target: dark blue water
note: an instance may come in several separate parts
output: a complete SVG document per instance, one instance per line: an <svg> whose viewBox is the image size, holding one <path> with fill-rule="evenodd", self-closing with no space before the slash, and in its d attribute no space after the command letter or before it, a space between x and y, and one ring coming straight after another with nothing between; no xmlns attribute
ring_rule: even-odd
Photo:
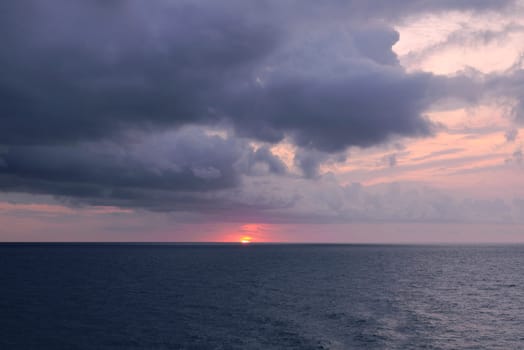
<svg viewBox="0 0 524 350"><path fill-rule="evenodd" d="M346 246L342 245L242 246L35 245L0 245L0 349L388 349L524 349L524 246Z"/></svg>

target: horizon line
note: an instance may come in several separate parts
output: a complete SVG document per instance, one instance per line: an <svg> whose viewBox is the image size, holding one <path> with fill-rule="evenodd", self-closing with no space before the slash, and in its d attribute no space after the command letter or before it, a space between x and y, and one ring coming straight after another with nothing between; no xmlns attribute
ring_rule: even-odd
<svg viewBox="0 0 524 350"><path fill-rule="evenodd" d="M451 241L417 242L329 242L324 242L320 241L316 242L283 242L279 241L271 242L256 242L244 243L235 241L221 242L207 241L203 242L197 241L0 241L0 245L182 245L189 246L193 245L208 246L216 245L241 246L287 245L378 245L411 245L415 246L426 245L524 245L524 241L493 241L489 242L459 241L455 242Z"/></svg>

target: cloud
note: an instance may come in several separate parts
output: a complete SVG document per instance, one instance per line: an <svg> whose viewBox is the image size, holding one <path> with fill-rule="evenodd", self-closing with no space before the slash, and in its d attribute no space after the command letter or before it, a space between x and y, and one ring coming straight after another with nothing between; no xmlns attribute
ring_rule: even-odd
<svg viewBox="0 0 524 350"><path fill-rule="evenodd" d="M423 156L412 158L411 161L416 161L416 162L420 161L424 161L439 157L441 156L450 155L456 154L464 151L466 149L462 148L457 148L449 148L429 153Z"/></svg>
<svg viewBox="0 0 524 350"><path fill-rule="evenodd" d="M514 128L506 131L504 136L505 136L507 142L513 142L517 139L518 135L518 129Z"/></svg>
<svg viewBox="0 0 524 350"><path fill-rule="evenodd" d="M432 125L421 115L432 99L424 93L432 80L426 74L407 74L398 67L389 67L398 61L390 49L399 36L392 28L374 26L360 29L351 24L334 31L333 26L297 34L296 28L303 28L311 18L290 4L227 1L219 6L213 2L163 1L68 2L63 0L50 3L31 1L24 5L3 4L1 38L4 45L0 76L0 101L3 106L0 138L3 144L52 144L113 137L127 128L158 128L198 123L212 123L226 118L242 135L276 143L288 133L298 145L331 152L350 146L367 146L386 141L395 135L408 136L429 135ZM493 2L447 2L437 5L416 1L389 2L331 1L323 5L312 4L312 8L338 10L351 21L358 22L356 13L364 11L377 19L390 13L452 8L493 8ZM327 67L337 75L325 74L318 67ZM257 84L260 74L264 85ZM318 51L319 44L328 51Z"/></svg>
<svg viewBox="0 0 524 350"><path fill-rule="evenodd" d="M208 134L200 128L185 128L178 131L152 135L142 135L125 144L105 143L81 144L74 146L12 146L0 158L6 166L0 169L0 189L7 191L54 194L58 196L77 198L93 203L111 203L117 205L122 202L126 205L147 207L158 198L196 198L202 193L234 188L240 185L242 174L252 173L253 161L266 164L268 168L267 174L284 174L286 170L281 160L265 148L254 150L244 141L234 138L226 138ZM165 210L169 207L169 203L161 203ZM167 195L159 195L164 190Z"/></svg>
<svg viewBox="0 0 524 350"><path fill-rule="evenodd" d="M507 104L512 106L511 115L517 123L522 124L524 123L524 94L523 90L524 84L524 69L519 67L511 70L506 74L501 76L495 76L490 80L490 84L488 86L490 92L494 95L500 97L504 97L510 100Z"/></svg>
<svg viewBox="0 0 524 350"><path fill-rule="evenodd" d="M511 159L518 164L522 164L523 160L524 160L523 156L523 152L521 148L518 148L513 152L512 157Z"/></svg>
<svg viewBox="0 0 524 350"><path fill-rule="evenodd" d="M252 178L246 180L245 186L235 193L235 198L229 197L231 206L228 210L228 216L218 209L202 220L218 220L238 222L279 223L340 223L363 222L427 222L440 223L444 222L481 223L523 223L524 219L516 203L499 198L478 198L462 197L454 193L417 183L395 183L370 186L364 186L358 183L352 183L341 186L331 174L318 177L315 181L304 179L265 179L262 186L260 181Z"/></svg>
<svg viewBox="0 0 524 350"><path fill-rule="evenodd" d="M368 147L391 141L398 137L427 137L438 127L423 114L439 99L456 95L470 102L479 97L480 84L469 77L440 77L425 73L408 73L400 66L392 48L399 36L391 25L401 17L434 10L487 10L509 5L511 1L343 1L310 2L280 1L257 2L229 0L219 4L211 1L65 1L33 1L0 4L0 40L3 46L0 61L0 188L4 191L54 195L71 201L102 205L211 213L235 210L235 215L260 215L261 211L289 208L302 209L302 187L280 193L272 192L282 184L308 186L306 181L319 178L319 166L353 146ZM293 161L303 172L305 179L290 177L286 164L271 151L271 145L286 140L298 148ZM340 189L331 182L323 195L328 209L337 212L347 204L335 193ZM229 130L227 137L206 133L207 128L219 125ZM369 217L350 213L346 217ZM254 149L252 141L263 145ZM388 164L396 165L394 156Z"/></svg>
<svg viewBox="0 0 524 350"><path fill-rule="evenodd" d="M141 1L111 2L111 7L103 2L78 2L58 1L53 3L29 2L27 6L11 5L1 14L6 27L0 35L4 44L0 84L0 100L3 106L0 138L4 144L26 144L70 142L111 137L126 127L151 128L199 122L215 117L214 107L223 97L225 86L238 83L239 77L247 75L252 64L271 51L278 38L274 29L256 19L250 20L242 16L241 8L218 7L210 3L200 3L159 1L149 5Z"/></svg>
<svg viewBox="0 0 524 350"><path fill-rule="evenodd" d="M249 164L252 169L260 164L266 164L267 170L263 173L267 174L268 171L272 173L283 175L288 171L286 164L277 156L273 154L268 146L260 147L254 152L249 160Z"/></svg>
<svg viewBox="0 0 524 350"><path fill-rule="evenodd" d="M350 146L370 146L388 141L395 136L426 136L432 133L434 125L421 114L431 103L425 94L431 77L425 74L408 75L398 70L367 71L356 66L345 76L340 78L328 77L286 77L283 71L268 79L265 87L256 93L248 91L239 97L236 127L241 135L253 137L269 142L278 142L288 134L296 145L327 152L339 152Z"/></svg>
<svg viewBox="0 0 524 350"><path fill-rule="evenodd" d="M386 155L384 159L390 167L395 167L397 164L397 154L388 154L390 155Z"/></svg>
<svg viewBox="0 0 524 350"><path fill-rule="evenodd" d="M453 31L440 41L425 47L420 50L408 52L402 59L403 63L410 65L417 65L443 50L453 47L477 47L495 43L501 44L508 40L511 34L524 32L524 26L518 23L510 22L500 28L490 29L479 28L478 24L472 25L467 22L461 22L456 30Z"/></svg>
<svg viewBox="0 0 524 350"><path fill-rule="evenodd" d="M306 149L299 149L295 154L294 162L302 171L305 177L310 179L315 178L319 175L320 164L325 161L329 157L324 153L320 152Z"/></svg>
<svg viewBox="0 0 524 350"><path fill-rule="evenodd" d="M485 11L496 10L500 11L506 8L510 8L516 2L513 0L479 0L475 1L467 0L450 0L438 1L416 0L399 0L394 2L387 0L330 0L319 2L312 0L309 1L306 6L302 0L296 1L281 1L286 5L281 5L282 8L287 9L291 8L302 15L311 15L316 17L325 18L324 16L328 16L332 18L346 18L359 19L367 22L371 19L377 19L391 21L397 21L401 18L418 15L430 12L442 12L455 10L460 11Z"/></svg>

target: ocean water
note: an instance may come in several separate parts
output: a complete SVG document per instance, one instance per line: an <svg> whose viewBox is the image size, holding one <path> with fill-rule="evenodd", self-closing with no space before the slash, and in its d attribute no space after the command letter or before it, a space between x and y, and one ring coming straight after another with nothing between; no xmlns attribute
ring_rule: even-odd
<svg viewBox="0 0 524 350"><path fill-rule="evenodd" d="M193 245L0 245L0 349L338 349L524 349L524 246L399 246L333 245L221 245L215 246Z"/></svg>

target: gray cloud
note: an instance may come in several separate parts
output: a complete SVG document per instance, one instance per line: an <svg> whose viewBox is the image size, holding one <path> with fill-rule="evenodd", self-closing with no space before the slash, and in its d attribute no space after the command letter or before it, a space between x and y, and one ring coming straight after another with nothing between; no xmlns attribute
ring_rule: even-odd
<svg viewBox="0 0 524 350"><path fill-rule="evenodd" d="M490 84L488 85L489 91L496 95L508 98L508 97L513 99L515 103L512 107L512 116L517 123L524 124L524 69L520 68L515 68L503 76L495 76L490 80Z"/></svg>
<svg viewBox="0 0 524 350"><path fill-rule="evenodd" d="M389 167L394 167L396 166L398 161L397 160L397 154L390 154L386 156L385 157L385 162L386 160Z"/></svg>
<svg viewBox="0 0 524 350"><path fill-rule="evenodd" d="M286 137L299 148L295 161L307 178L317 178L320 164L352 146L367 147L387 142L398 136L429 136L436 128L423 114L438 99L456 94L465 99L474 100L479 95L462 91L471 85L471 79L437 77L427 73L408 73L401 68L391 46L399 39L390 24L401 17L429 11L454 9L487 10L507 5L512 1L338 1L314 2L278 1L257 2L229 0L219 4L209 1L100 1L92 2L57 0L51 2L29 1L0 3L0 148L0 188L5 191L51 194L90 203L139 207L157 210L211 211L235 209L249 216L258 210L294 207L301 194L267 196L244 188L244 179L258 179L260 188L267 188L261 175L272 181L277 176L287 179L285 163L271 152L267 144L255 150L248 145L251 139L273 144ZM199 129L187 129L187 125L204 127L219 123L229 127L237 133L224 138L209 135ZM328 207L336 211L343 202L332 197ZM134 132L140 134L135 144L127 138Z"/></svg>
<svg viewBox="0 0 524 350"><path fill-rule="evenodd" d="M315 178L319 175L320 164L325 161L328 156L324 153L316 151L305 149L299 149L295 155L294 161L297 166L301 169L305 177L310 179Z"/></svg>
<svg viewBox="0 0 524 350"><path fill-rule="evenodd" d="M512 157L513 161L517 163L518 164L522 164L522 163L524 159L523 154L523 152L521 148L518 148L513 152Z"/></svg>
<svg viewBox="0 0 524 350"><path fill-rule="evenodd" d="M99 139L130 127L154 127L199 122L215 117L214 105L221 103L224 87L249 74L249 66L269 52L278 39L275 30L255 19L244 18L240 9L222 8L211 4L161 1L149 6L140 1L102 3L57 1L52 3L30 2L31 6L9 5L2 15L7 27L2 33L3 42L0 87L0 100L3 106L0 139L4 144L26 144L68 142L84 139Z"/></svg>
<svg viewBox="0 0 524 350"><path fill-rule="evenodd" d="M374 28L355 33L353 39L356 47L362 54L380 64L389 65L398 65L399 61L396 55L392 52L391 48L399 39L399 34L395 31L387 28L380 30Z"/></svg>
<svg viewBox="0 0 524 350"><path fill-rule="evenodd" d="M240 134L254 137L270 142L280 141L285 135L290 135L293 141L300 146L327 152L339 152L350 146L370 146L387 141L395 136L426 136L432 133L434 126L421 114L429 105L430 101L425 94L431 77L424 74L408 75L399 71L367 72L363 68L354 76L346 76L342 78L305 78L278 76L255 94L250 91L239 96L239 117L236 121L236 127Z"/></svg>
<svg viewBox="0 0 524 350"><path fill-rule="evenodd" d="M249 215L247 219L257 222L290 223L309 222L313 223L386 222L431 222L524 223L524 217L519 209L519 202L500 198L473 198L435 188L419 183L393 183L370 186L365 186L358 183L352 183L341 186L332 174L326 174L313 181L305 179L267 179L262 187L259 181L246 180L246 185L236 194L234 199L239 207L244 208L243 215ZM244 216L231 216L229 220L244 221Z"/></svg>
<svg viewBox="0 0 524 350"><path fill-rule="evenodd" d="M354 145L366 146L382 142L395 135L428 135L432 126L420 115L430 102L424 92L430 82L429 75L405 74L400 68L385 70L360 62L361 58L369 58L377 64L391 65L397 61L390 48L399 35L389 28L356 30L349 26L347 36L321 35L308 44L301 34L300 51L290 51L282 47L293 47L296 36L287 33L309 21L308 14L295 11L298 5L231 1L218 5L211 2L145 2L136 0L104 2L55 1L51 3L29 1L23 4L3 4L1 37L3 44L0 72L0 101L3 107L0 139L3 144L28 144L72 142L110 137L126 128L150 128L217 121L224 118L231 121L241 134L273 142L280 140L288 132L299 145L331 151ZM353 21L361 11L378 18L388 13L454 8L486 9L494 6L491 1L430 3L419 1L386 2L330 1L312 8L336 9ZM280 61L282 51L289 54L288 63L306 56L310 58L298 72L275 64L275 56ZM316 47L325 42L333 49L351 48L351 54L342 52L346 57L337 61L336 55L325 57ZM339 71L337 77L321 74L313 76L304 73L328 65ZM256 83L257 73L266 71L264 87Z"/></svg>
<svg viewBox="0 0 524 350"><path fill-rule="evenodd" d="M507 130L505 133L505 137L507 142L513 142L517 139L518 135L518 129L514 128L513 129Z"/></svg>
<svg viewBox="0 0 524 350"><path fill-rule="evenodd" d="M516 2L513 0L445 0L439 1L417 0L399 0L395 1L383 0L329 0L320 2L312 0L308 1L307 6L303 0L292 0L288 1L281 1L280 9L297 12L303 16L312 16L318 18L325 18L326 16L332 19L347 18L359 19L366 22L377 19L391 21L397 21L402 18L429 12L437 12L453 10L480 11L485 11L494 10L501 11L506 8L510 8Z"/></svg>
<svg viewBox="0 0 524 350"><path fill-rule="evenodd" d="M279 158L272 153L268 146L262 146L255 151L250 159L249 164L252 170L257 164L261 163L266 165L269 172L282 175L288 171L286 164Z"/></svg>
<svg viewBox="0 0 524 350"><path fill-rule="evenodd" d="M198 197L200 193L231 189L240 185L242 174L251 173L254 160L267 165L268 173L285 174L286 168L282 161L267 149L259 149L255 151L244 141L233 138L225 138L206 134L203 130L192 128L152 136L143 135L142 139L122 145L111 143L80 144L76 146L13 146L0 156L0 161L6 166L0 167L0 190L36 193L50 193L58 196L82 198L89 202L103 202L107 204L116 205L123 201L135 200L134 206L150 206L149 202L154 202L161 191L167 191L169 195L159 197L174 197L178 196L187 200ZM161 203L165 210L169 207L169 203Z"/></svg>

